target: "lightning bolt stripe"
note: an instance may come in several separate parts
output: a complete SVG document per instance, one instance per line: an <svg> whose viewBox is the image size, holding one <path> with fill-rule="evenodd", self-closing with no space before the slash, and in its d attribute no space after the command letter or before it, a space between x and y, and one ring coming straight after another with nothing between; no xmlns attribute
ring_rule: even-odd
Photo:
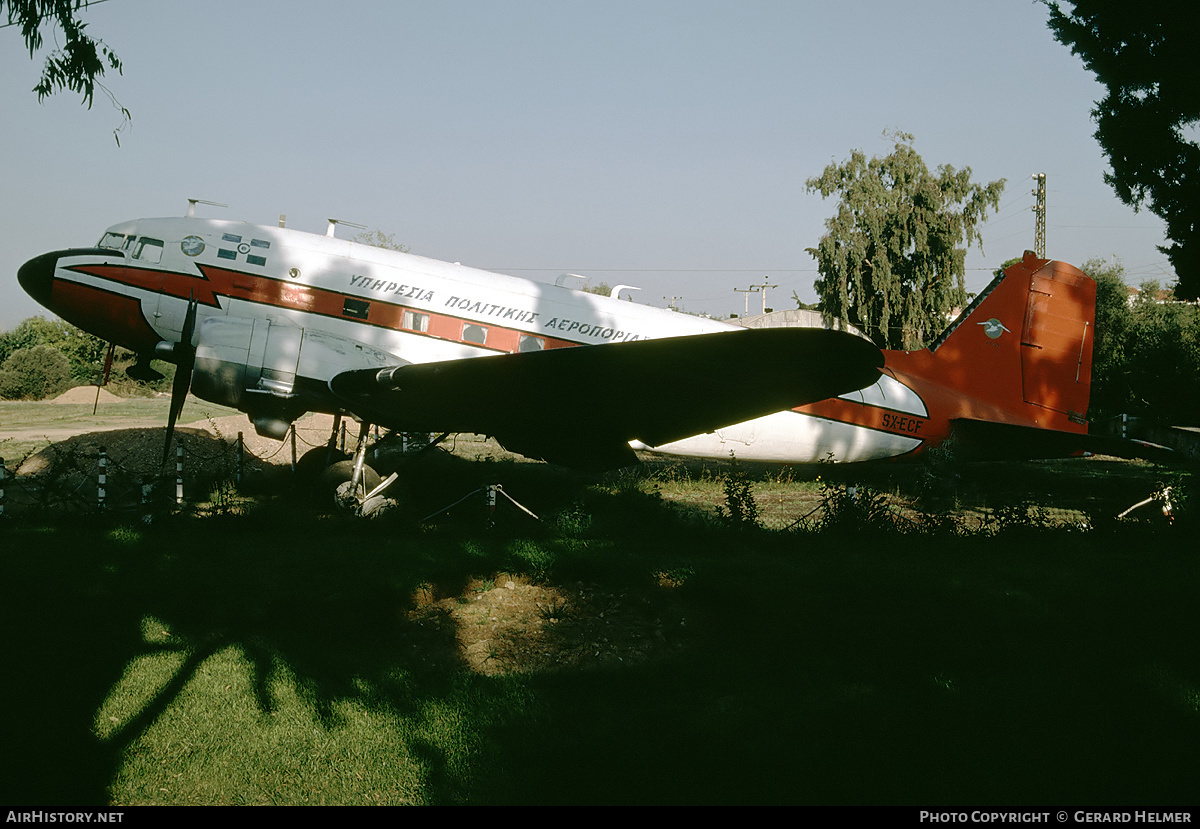
<svg viewBox="0 0 1200 829"><path fill-rule="evenodd" d="M580 343L467 318L439 313L424 308L400 305L375 298L321 288L276 278L197 263L199 274L189 274L120 264L88 263L65 266L66 270L154 293L162 293L185 301L194 296L199 305L223 311L222 298L235 299L282 310L295 311L344 320L414 335L455 342L460 342L502 353L519 351L521 336L534 336L544 341L546 349L575 346ZM488 340L485 346L463 340L463 322L488 329ZM422 332L402 327L405 310L429 316L428 330ZM367 304L369 311L365 317L346 315L347 300Z"/></svg>

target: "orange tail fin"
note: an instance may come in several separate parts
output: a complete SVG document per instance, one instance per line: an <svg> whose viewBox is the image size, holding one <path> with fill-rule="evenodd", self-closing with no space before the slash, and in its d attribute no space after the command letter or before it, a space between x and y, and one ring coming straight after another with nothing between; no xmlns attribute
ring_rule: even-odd
<svg viewBox="0 0 1200 829"><path fill-rule="evenodd" d="M952 418L979 419L1073 432L1086 432L1086 414L1089 403L1096 288L1094 281L1078 269L1061 262L1044 260L1027 251L1024 258L991 283L941 336L925 352L887 352L887 364L896 374L922 378L926 384L942 386L940 410Z"/></svg>

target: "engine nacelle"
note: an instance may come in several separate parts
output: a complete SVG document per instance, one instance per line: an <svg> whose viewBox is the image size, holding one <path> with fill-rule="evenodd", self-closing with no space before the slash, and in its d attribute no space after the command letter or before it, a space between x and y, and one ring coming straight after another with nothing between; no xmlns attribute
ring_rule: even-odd
<svg viewBox="0 0 1200 829"><path fill-rule="evenodd" d="M394 355L326 332L298 327L261 318L209 317L198 326L195 366L192 379L192 393L206 400L247 412L260 434L281 440L292 420L315 408L326 408L332 401L323 406L328 380L342 371L406 364Z"/></svg>

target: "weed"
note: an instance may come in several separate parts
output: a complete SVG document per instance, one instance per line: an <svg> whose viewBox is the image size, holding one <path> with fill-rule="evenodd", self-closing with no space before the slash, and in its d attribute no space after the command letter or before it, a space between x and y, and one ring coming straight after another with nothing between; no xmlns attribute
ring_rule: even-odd
<svg viewBox="0 0 1200 829"><path fill-rule="evenodd" d="M1022 497L994 508L984 521L981 531L988 533L996 533L1020 529L1041 529L1050 527L1052 522L1046 509L1028 497Z"/></svg>
<svg viewBox="0 0 1200 829"><path fill-rule="evenodd" d="M717 517L728 526L736 528L752 528L760 526L760 517L759 506L754 496L751 482L743 469L733 459L729 470L724 479L723 488L725 496L725 506L716 506Z"/></svg>
<svg viewBox="0 0 1200 829"><path fill-rule="evenodd" d="M684 565L656 570L652 575L656 584L660 587L675 589L683 586L688 579L692 578L695 574L694 568Z"/></svg>
<svg viewBox="0 0 1200 829"><path fill-rule="evenodd" d="M553 520L552 525L559 534L571 537L579 537L586 534L592 529L593 517L591 513L587 511L582 502L577 500L569 507L560 512Z"/></svg>
<svg viewBox="0 0 1200 829"><path fill-rule="evenodd" d="M846 533L857 533L875 531L893 531L897 529L896 516L889 508L886 497L881 493L868 487L852 484L837 484L827 483L822 485L822 497L820 513L816 528L823 532Z"/></svg>
<svg viewBox="0 0 1200 829"><path fill-rule="evenodd" d="M554 555L533 541L525 540L516 540L508 545L506 566L510 569L524 572L535 580L542 580L548 575L554 560Z"/></svg>
<svg viewBox="0 0 1200 829"><path fill-rule="evenodd" d="M958 507L959 493L962 480L962 465L955 439L952 437L943 443L924 452L921 458L915 487L918 508L924 515L931 515L952 510Z"/></svg>
<svg viewBox="0 0 1200 829"><path fill-rule="evenodd" d="M539 606L540 616L544 621L550 621L554 622L561 621L567 618L569 613L569 605L564 601L556 601L551 604L546 606Z"/></svg>

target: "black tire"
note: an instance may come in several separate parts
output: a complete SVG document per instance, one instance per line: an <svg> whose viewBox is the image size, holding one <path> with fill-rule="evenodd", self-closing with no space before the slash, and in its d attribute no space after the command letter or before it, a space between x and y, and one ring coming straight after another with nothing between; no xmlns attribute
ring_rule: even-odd
<svg viewBox="0 0 1200 829"><path fill-rule="evenodd" d="M322 493L332 495L341 484L352 480L354 469L354 460L343 460L326 467L321 473L318 480L318 486ZM383 481L377 472L365 463L362 470L362 481L365 493L369 493Z"/></svg>
<svg viewBox="0 0 1200 829"><path fill-rule="evenodd" d="M307 450L297 461L295 471L296 479L303 481L317 481L322 473L333 464L348 460L349 456L335 449L331 452L325 445Z"/></svg>

